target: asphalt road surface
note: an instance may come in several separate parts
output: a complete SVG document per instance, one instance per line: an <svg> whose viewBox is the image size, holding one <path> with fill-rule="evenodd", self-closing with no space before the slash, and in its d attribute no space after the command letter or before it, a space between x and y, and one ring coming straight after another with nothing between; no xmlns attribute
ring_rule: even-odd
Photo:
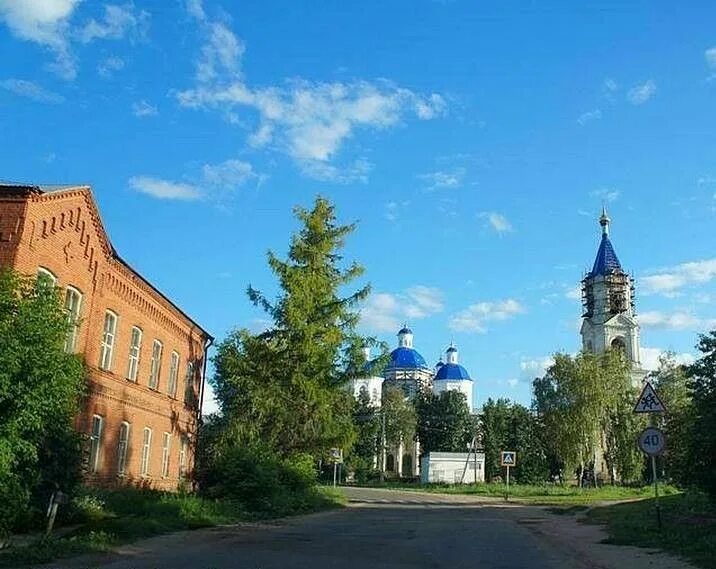
<svg viewBox="0 0 716 569"><path fill-rule="evenodd" d="M505 505L500 501L380 490L352 489L347 491L352 504L349 508L290 519L268 524L248 524L161 536L121 548L117 553L98 557L79 558L49 565L74 569L82 567L102 567L114 569L285 569L300 568L323 569L385 568L506 569L576 569L609 567L562 547L559 542L533 529L546 521L548 513L538 508Z"/></svg>

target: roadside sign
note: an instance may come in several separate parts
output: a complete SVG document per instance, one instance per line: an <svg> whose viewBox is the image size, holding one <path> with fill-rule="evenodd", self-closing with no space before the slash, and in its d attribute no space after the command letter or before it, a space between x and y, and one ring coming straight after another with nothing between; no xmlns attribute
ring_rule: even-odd
<svg viewBox="0 0 716 569"><path fill-rule="evenodd" d="M648 427L641 432L638 438L638 445L641 451L650 456L656 456L662 454L665 449L666 442L664 432L655 427Z"/></svg>
<svg viewBox="0 0 716 569"><path fill-rule="evenodd" d="M336 462L340 462L342 457L342 454L341 449L337 448L331 448L330 451L330 456L332 460Z"/></svg>
<svg viewBox="0 0 716 569"><path fill-rule="evenodd" d="M501 466L505 466L512 467L516 466L516 451L501 451Z"/></svg>
<svg viewBox="0 0 716 569"><path fill-rule="evenodd" d="M666 409L663 403L659 398L650 382L646 382L636 403L633 412L636 413L662 413L666 411Z"/></svg>

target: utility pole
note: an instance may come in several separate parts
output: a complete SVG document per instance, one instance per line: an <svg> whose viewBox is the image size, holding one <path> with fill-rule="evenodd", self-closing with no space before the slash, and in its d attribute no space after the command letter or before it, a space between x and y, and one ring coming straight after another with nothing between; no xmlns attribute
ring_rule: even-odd
<svg viewBox="0 0 716 569"><path fill-rule="evenodd" d="M385 432L386 428L385 421L385 411L383 406L381 406L381 442L380 449L381 447L380 458L380 482L383 483L385 479L385 474L384 470L385 464L385 450L386 445L385 436L386 436Z"/></svg>

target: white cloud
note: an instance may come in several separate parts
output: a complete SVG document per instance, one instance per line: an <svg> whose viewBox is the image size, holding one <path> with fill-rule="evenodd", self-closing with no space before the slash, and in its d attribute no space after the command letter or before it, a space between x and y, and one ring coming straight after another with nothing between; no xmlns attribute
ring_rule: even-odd
<svg viewBox="0 0 716 569"><path fill-rule="evenodd" d="M77 75L77 62L71 47L72 42L88 43L97 39L119 39L128 34L141 35L145 33L150 15L145 11L136 11L132 3L121 5L105 5L103 18L99 20L91 19L82 26L72 26L70 21L82 0L1 0L0 5L0 20L5 22L15 36L20 39L38 44L49 50L54 55L54 62L48 66L54 73L67 80L74 80Z"/></svg>
<svg viewBox="0 0 716 569"><path fill-rule="evenodd" d="M302 172L307 176L316 180L332 182L342 184L350 184L358 182L363 183L367 183L369 174L373 167L372 163L364 159L358 159L348 166L339 167L327 162L312 160L302 163L301 168Z"/></svg>
<svg viewBox="0 0 716 569"><path fill-rule="evenodd" d="M422 319L442 311L444 307L441 290L421 285L416 285L399 294L381 293L371 294L361 312L361 324L366 328L377 332L396 331L404 321Z"/></svg>
<svg viewBox="0 0 716 569"><path fill-rule="evenodd" d="M644 83L631 88L627 93L627 98L630 103L634 105L640 105L645 103L654 96L657 89L656 84L653 80L649 80Z"/></svg>
<svg viewBox="0 0 716 569"><path fill-rule="evenodd" d="M702 318L686 311L676 311L671 313L667 313L660 311L649 311L641 313L638 317L640 324L644 327L656 328L680 331L680 330L701 331L716 326L716 319Z"/></svg>
<svg viewBox="0 0 716 569"><path fill-rule="evenodd" d="M200 198L201 194L195 186L185 183L170 181L147 176L136 176L129 179L129 184L132 189L159 199L178 200L194 200Z"/></svg>
<svg viewBox="0 0 716 569"><path fill-rule="evenodd" d="M577 123L583 126L587 123L594 120L598 120L602 118L602 113L600 109L593 109L595 110L588 111L580 115L577 120Z"/></svg>
<svg viewBox="0 0 716 569"><path fill-rule="evenodd" d="M209 185L224 188L235 188L243 185L251 181L259 181L261 176L254 171L253 167L250 163L236 159L230 159L219 164L213 165L205 164L202 169L203 180Z"/></svg>
<svg viewBox="0 0 716 569"><path fill-rule="evenodd" d="M540 356L540 357L528 359L521 359L520 366L521 374L523 379L530 382L537 377L544 377L546 370L554 364L554 358L551 356Z"/></svg>
<svg viewBox="0 0 716 569"><path fill-rule="evenodd" d="M616 201L620 196L620 191L613 188L604 187L597 189L590 192L590 196L597 198L604 202L608 202L610 203Z"/></svg>
<svg viewBox="0 0 716 569"><path fill-rule="evenodd" d="M641 347L640 350L640 356L641 366L644 370L651 371L659 369L659 358L667 354L667 351L659 348ZM695 359L694 355L689 353L673 353L673 357L676 364L685 365L691 364Z"/></svg>
<svg viewBox="0 0 716 569"><path fill-rule="evenodd" d="M578 286L569 287L565 293L565 298L572 300L581 300L582 294L581 287L577 285Z"/></svg>
<svg viewBox="0 0 716 569"><path fill-rule="evenodd" d="M0 19L4 20L7 25L15 36L21 39L42 45L51 51L55 58L55 62L50 66L52 70L65 79L73 79L76 75L75 60L70 50L67 36L69 27L68 21L81 0L3 0L0 4Z"/></svg>
<svg viewBox="0 0 716 569"><path fill-rule="evenodd" d="M176 94L179 104L187 108L201 108L214 109L228 116L238 108L248 108L256 114L257 128L249 137L249 143L257 147L268 146L286 153L300 165L305 173L321 179L334 180L343 175L352 178L351 174L339 174L337 170L320 168L320 163L329 163L358 130L383 130L398 125L405 117L414 116L421 120L429 120L443 113L446 106L444 99L438 94L423 96L385 80L340 82L316 82L298 78L290 80L279 86L253 87L244 80L241 70L244 44L224 23L208 20L200 2L192 1L187 6L189 13L199 21L206 37L206 41L198 58L195 85Z"/></svg>
<svg viewBox="0 0 716 569"><path fill-rule="evenodd" d="M486 219L493 230L500 234L507 233L513 231L513 227L507 218L502 214L495 212L481 212L478 217Z"/></svg>
<svg viewBox="0 0 716 569"><path fill-rule="evenodd" d="M121 57L112 56L103 60L99 63L97 67L97 71L99 75L105 78L109 78L113 75L115 71L118 71L124 68L125 64L124 60Z"/></svg>
<svg viewBox="0 0 716 569"><path fill-rule="evenodd" d="M152 105L145 100L140 100L142 101L132 103L132 111L135 116L139 117L143 117L154 116L158 114L158 110L157 107Z"/></svg>
<svg viewBox="0 0 716 569"><path fill-rule="evenodd" d="M98 39L121 39L128 35L140 37L145 36L149 23L149 13L143 10L137 11L132 3L121 5L105 5L103 17L99 20L91 19L75 33L76 37L81 43L86 44Z"/></svg>
<svg viewBox="0 0 716 569"><path fill-rule="evenodd" d="M457 188L462 186L466 171L465 167L457 167L452 170L444 171L437 171L419 175L418 178L426 184L427 189L431 190L451 188Z"/></svg>
<svg viewBox="0 0 716 569"><path fill-rule="evenodd" d="M653 274L640 278L639 282L643 294L659 294L670 297L677 296L681 288L692 285L702 285L716 279L716 258L684 263L657 271L653 271Z"/></svg>
<svg viewBox="0 0 716 569"><path fill-rule="evenodd" d="M61 103L65 100L61 95L48 91L34 82L25 80L12 78L0 81L0 87L17 95L23 97L42 103L55 104Z"/></svg>
<svg viewBox="0 0 716 569"><path fill-rule="evenodd" d="M711 69L716 71L716 46L715 46L705 50L704 55L706 62L707 66Z"/></svg>
<svg viewBox="0 0 716 569"><path fill-rule="evenodd" d="M517 386L519 382L519 380L515 378L511 378L511 379L506 380L506 382L510 388L513 388Z"/></svg>
<svg viewBox="0 0 716 569"><path fill-rule="evenodd" d="M487 333L487 323L497 321L504 321L512 318L519 314L524 313L525 309L519 301L512 299L507 299L502 301L490 302L481 302L470 305L464 310L458 313L451 318L449 326L452 330L459 331L483 333Z"/></svg>

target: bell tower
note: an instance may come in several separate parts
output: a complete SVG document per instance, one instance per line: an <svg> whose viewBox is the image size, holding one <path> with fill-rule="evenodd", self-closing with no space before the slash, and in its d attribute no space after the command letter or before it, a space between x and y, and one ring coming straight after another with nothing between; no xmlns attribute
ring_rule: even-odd
<svg viewBox="0 0 716 569"><path fill-rule="evenodd" d="M581 330L583 350L601 354L609 348L621 348L632 366L632 382L638 386L645 373L641 370L639 327L635 314L634 290L634 279L622 269L609 237L610 220L604 207L599 222L601 229L601 241L592 270L586 274L582 281L583 320Z"/></svg>

